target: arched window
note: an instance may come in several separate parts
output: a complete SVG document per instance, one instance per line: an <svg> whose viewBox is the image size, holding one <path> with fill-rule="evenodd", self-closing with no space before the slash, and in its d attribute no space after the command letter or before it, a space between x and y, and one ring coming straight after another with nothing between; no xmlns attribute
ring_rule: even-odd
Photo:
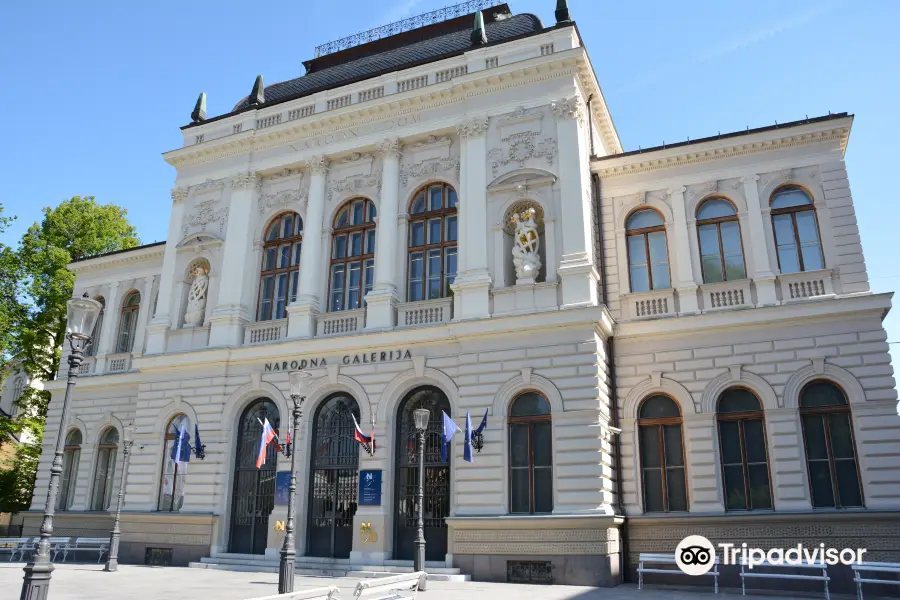
<svg viewBox="0 0 900 600"><path fill-rule="evenodd" d="M749 390L742 388L730 388L719 397L717 414L726 510L737 510L772 509L772 504L764 416L759 399Z"/></svg>
<svg viewBox="0 0 900 600"><path fill-rule="evenodd" d="M697 223L703 279L704 283L712 283L742 279L746 276L738 217L735 209L731 202L723 198L713 198L703 202L697 212Z"/></svg>
<svg viewBox="0 0 900 600"><path fill-rule="evenodd" d="M679 406L669 396L655 395L644 400L639 410L639 435L644 506L645 512L687 511L687 493L682 428L682 420Z"/></svg>
<svg viewBox="0 0 900 600"><path fill-rule="evenodd" d="M815 210L812 200L807 192L797 186L787 186L779 189L773 194L770 205L779 266L782 273L791 273L824 269L824 263Z"/></svg>
<svg viewBox="0 0 900 600"><path fill-rule="evenodd" d="M183 426L187 434L191 435L189 419L183 414L178 414L171 419L165 431L164 451L157 510L162 511L178 511L182 507L184 499L184 487L186 472L186 464L177 462L172 457L173 450L180 431Z"/></svg>
<svg viewBox="0 0 900 600"><path fill-rule="evenodd" d="M89 345L86 350L86 356L95 356L99 343L105 311L105 300L101 295L93 299L101 303L101 310L95 322Z"/></svg>
<svg viewBox="0 0 900 600"><path fill-rule="evenodd" d="M303 229L303 221L297 213L289 212L276 217L269 225L265 233L260 278L257 322L285 318L287 306L296 299L298 292L299 267Z"/></svg>
<svg viewBox="0 0 900 600"><path fill-rule="evenodd" d="M347 202L337 213L334 223L330 277L328 311L334 312L361 308L364 296L372 289L374 281L375 223L376 210L374 205L370 200L359 198Z"/></svg>
<svg viewBox="0 0 900 600"><path fill-rule="evenodd" d="M136 330L141 298L140 292L133 291L126 296L122 306L120 320L119 336L117 348L118 353L132 352Z"/></svg>
<svg viewBox="0 0 900 600"><path fill-rule="evenodd" d="M82 435L79 429L73 429L67 435L65 441L63 463L63 468L56 508L63 511L69 509L74 498L77 477L77 473L80 456L82 440Z"/></svg>
<svg viewBox="0 0 900 600"><path fill-rule="evenodd" d="M111 426L102 433L98 447L91 501L91 510L103 511L109 509L111 498L119 437L118 431Z"/></svg>
<svg viewBox="0 0 900 600"><path fill-rule="evenodd" d="M519 395L510 406L508 418L509 428L509 513L551 513L553 508L552 444L551 409L548 401L540 392L531 391Z"/></svg>
<svg viewBox="0 0 900 600"><path fill-rule="evenodd" d="M662 216L653 209L643 209L635 212L629 217L626 224L627 234L627 249L631 290L633 292L642 292L670 288L670 279L665 226Z"/></svg>
<svg viewBox="0 0 900 600"><path fill-rule="evenodd" d="M407 287L407 301L416 301L440 298L449 296L450 286L455 279L457 270L457 193L451 186L444 184L434 184L421 189L412 200L409 211Z"/></svg>
<svg viewBox="0 0 900 600"><path fill-rule="evenodd" d="M813 507L862 507L863 503L850 410L846 396L843 391L832 383L825 381L815 381L806 385L800 393L800 414L802 425L807 466Z"/></svg>

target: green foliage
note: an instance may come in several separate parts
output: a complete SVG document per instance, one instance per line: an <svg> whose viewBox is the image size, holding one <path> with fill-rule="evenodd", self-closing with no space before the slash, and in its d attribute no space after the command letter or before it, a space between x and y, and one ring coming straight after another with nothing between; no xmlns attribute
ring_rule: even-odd
<svg viewBox="0 0 900 600"><path fill-rule="evenodd" d="M0 246L0 362L14 361L33 380L53 380L59 364L66 323L66 301L72 297L75 276L66 268L70 262L111 251L132 248L140 243L135 228L127 221L125 209L112 204L100 205L91 197L75 196L53 208L43 208L43 221L34 223L23 236L17 249ZM17 417L13 419L0 415L0 447L10 443L25 430L34 438L32 443L17 445L11 467L0 473L0 511L13 512L29 507L50 393L27 387L17 402ZM9 223L10 218L0 217L0 234Z"/></svg>

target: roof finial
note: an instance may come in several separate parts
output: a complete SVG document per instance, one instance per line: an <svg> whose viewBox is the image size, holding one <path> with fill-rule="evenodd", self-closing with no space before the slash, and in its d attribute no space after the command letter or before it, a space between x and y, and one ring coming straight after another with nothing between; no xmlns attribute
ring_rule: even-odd
<svg viewBox="0 0 900 600"><path fill-rule="evenodd" d="M481 10L477 10L475 15L473 30L470 37L472 45L482 45L487 43L487 39L483 15Z"/></svg>
<svg viewBox="0 0 900 600"><path fill-rule="evenodd" d="M571 22L571 17L568 6L567 0L557 0L555 15L557 23L558 25L560 23Z"/></svg>
<svg viewBox="0 0 900 600"><path fill-rule="evenodd" d="M206 120L207 113L206 112L206 96L205 92L201 92L196 102L194 109L191 114L192 123L198 123Z"/></svg>
<svg viewBox="0 0 900 600"><path fill-rule="evenodd" d="M252 106L260 105L265 103L265 98L263 80L263 75L258 75L253 86L249 99L249 105Z"/></svg>

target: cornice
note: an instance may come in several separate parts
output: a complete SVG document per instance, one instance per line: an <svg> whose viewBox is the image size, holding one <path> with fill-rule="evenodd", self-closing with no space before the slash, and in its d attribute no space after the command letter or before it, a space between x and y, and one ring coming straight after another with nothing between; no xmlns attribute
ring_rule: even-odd
<svg viewBox="0 0 900 600"><path fill-rule="evenodd" d="M850 125L836 127L830 127L821 131L799 132L793 135L785 135L772 139L757 139L753 141L723 145L711 142L692 147L681 148L671 151L662 150L623 158L619 164L603 166L607 161L594 161L593 170L604 179L651 172L743 156L791 148L838 141L843 152L849 139Z"/></svg>
<svg viewBox="0 0 900 600"><path fill-rule="evenodd" d="M72 272L78 274L115 267L150 262L157 259L162 260L165 253L165 244L157 245L149 248L138 249L132 252L122 252L71 263L66 267Z"/></svg>

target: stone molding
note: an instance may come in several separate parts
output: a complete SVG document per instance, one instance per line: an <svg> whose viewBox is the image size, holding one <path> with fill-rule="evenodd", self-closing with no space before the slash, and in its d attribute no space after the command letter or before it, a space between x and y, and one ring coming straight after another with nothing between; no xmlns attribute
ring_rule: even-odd
<svg viewBox="0 0 900 600"><path fill-rule="evenodd" d="M177 204L184 202L188 198L189 194L189 188L183 187L178 187L171 189L170 193L172 201Z"/></svg>
<svg viewBox="0 0 900 600"><path fill-rule="evenodd" d="M556 117L561 120L566 119L575 119L579 121L583 120L584 116L584 104L579 96L575 96L568 98L564 98L557 101L551 102L551 110Z"/></svg>
<svg viewBox="0 0 900 600"><path fill-rule="evenodd" d="M232 175L231 178L232 188L236 189L240 189L254 187L258 187L262 182L262 178L258 176L255 172L246 172Z"/></svg>
<svg viewBox="0 0 900 600"><path fill-rule="evenodd" d="M825 362L823 372L819 372L815 365L811 364L794 372L784 387L783 396L783 405L788 408L797 408L799 404L799 395L803 387L808 383L817 379L832 381L842 388L847 396L849 405L866 402L866 397L864 389L858 380L848 370Z"/></svg>
<svg viewBox="0 0 900 600"><path fill-rule="evenodd" d="M764 411L780 408L781 404L776 393L769 383L763 377L738 368L737 378L731 369L713 379L704 390L701 401L701 413L716 413L718 398L727 389L733 387L745 387L750 389L760 400Z"/></svg>
<svg viewBox="0 0 900 600"><path fill-rule="evenodd" d="M322 155L317 155L310 158L307 162L311 172L315 174L327 175L329 168L330 162L326 156Z"/></svg>
<svg viewBox="0 0 900 600"><path fill-rule="evenodd" d="M489 127L489 117L475 117L467 120L457 126L457 134L462 138L475 138L484 136L486 134Z"/></svg>
<svg viewBox="0 0 900 600"><path fill-rule="evenodd" d="M399 158L403 155L401 151L402 145L400 139L395 137L386 139L379 143L378 148L379 150L385 158Z"/></svg>

